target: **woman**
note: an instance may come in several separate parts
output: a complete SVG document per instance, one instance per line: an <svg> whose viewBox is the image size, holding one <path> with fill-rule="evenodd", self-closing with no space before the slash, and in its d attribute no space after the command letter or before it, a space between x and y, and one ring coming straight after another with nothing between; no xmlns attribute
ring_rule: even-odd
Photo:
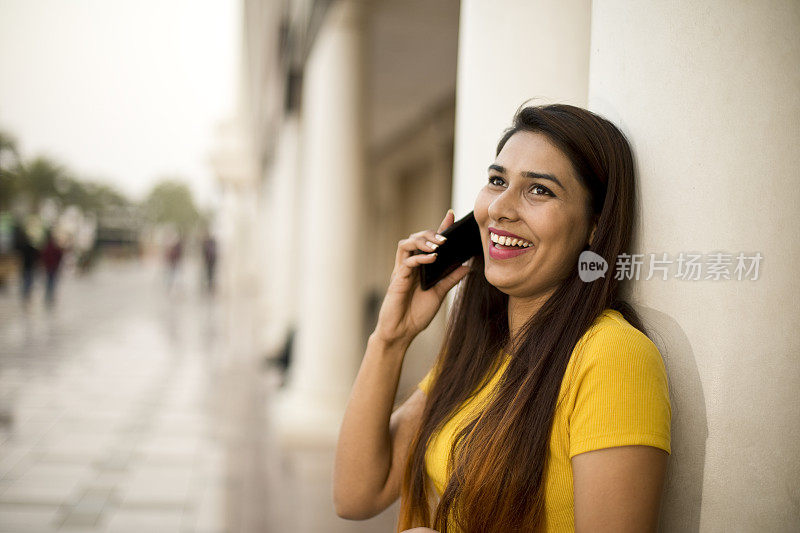
<svg viewBox="0 0 800 533"><path fill-rule="evenodd" d="M631 150L623 134L609 121L578 107L558 104L522 108L502 138L474 207L484 252L427 291L420 290L416 266L436 260L436 232L420 231L399 242L394 271L349 402L340 433L334 476L334 498L339 516L358 520L374 516L401 496L398 530L487 532L528 531L656 531L660 499L670 446L671 410L664 362L633 309L618 297L619 283L612 271L618 255L630 251L635 195L634 165ZM391 412L403 356L412 339L429 325L447 292L462 278L437 362L404 405ZM584 249L593 251L609 262L609 272L595 281L583 282L578 275L578 257ZM517 254L503 249L506 234L518 235ZM449 210L438 232L455 222Z"/></svg>

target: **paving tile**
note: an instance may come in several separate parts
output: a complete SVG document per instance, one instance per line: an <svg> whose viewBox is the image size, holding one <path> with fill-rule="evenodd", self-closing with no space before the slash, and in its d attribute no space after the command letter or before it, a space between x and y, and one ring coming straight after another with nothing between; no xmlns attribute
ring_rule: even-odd
<svg viewBox="0 0 800 533"><path fill-rule="evenodd" d="M7 443L0 447L0 479L6 478L12 470L16 469L17 473L24 468L27 463L26 458L31 452L31 445L23 444Z"/></svg>
<svg viewBox="0 0 800 533"><path fill-rule="evenodd" d="M225 529L227 522L227 517L226 492L224 487L208 485L200 492L192 526L194 530L213 531L219 531Z"/></svg>
<svg viewBox="0 0 800 533"><path fill-rule="evenodd" d="M256 330L258 308L252 300L206 299L191 293L168 299L163 293L158 265L120 263L102 265L87 278L63 277L58 305L50 316L37 303L28 315L18 314L16 298L0 293L0 533L62 532L83 533L129 532L144 533L260 533L266 531L326 532L393 531L395 508L367 522L344 521L335 516L329 492L333 451L298 453L277 448L264 409L279 382L262 376L258 352L242 332ZM3 412L9 413L8 424L3 424Z"/></svg>
<svg viewBox="0 0 800 533"><path fill-rule="evenodd" d="M130 480L120 487L120 501L122 506L160 505L179 506L185 505L189 495L191 482L195 475L193 469L189 468L161 467L163 468L143 467L133 471Z"/></svg>
<svg viewBox="0 0 800 533"><path fill-rule="evenodd" d="M71 530L76 528L89 529L95 529L101 523L102 515L100 512L72 512L59 522L59 530L63 530L67 529Z"/></svg>
<svg viewBox="0 0 800 533"><path fill-rule="evenodd" d="M11 483L0 495L0 503L21 504L29 503L59 505L73 497L78 492L80 481L71 479L49 480L18 480Z"/></svg>
<svg viewBox="0 0 800 533"><path fill-rule="evenodd" d="M0 494L0 502L7 503L53 504L57 505L67 501L74 496L81 483L89 477L91 470L83 465L61 464L50 464L40 462L29 467L27 471L18 478L11 481L7 487Z"/></svg>
<svg viewBox="0 0 800 533"><path fill-rule="evenodd" d="M83 514L81 515L101 514L108 505L116 500L116 488L98 487L94 486L85 490L74 504L65 507L67 514Z"/></svg>
<svg viewBox="0 0 800 533"><path fill-rule="evenodd" d="M129 479L130 473L126 470L95 470L95 476L86 482L86 487L89 489L108 490L119 487Z"/></svg>
<svg viewBox="0 0 800 533"><path fill-rule="evenodd" d="M106 434L78 433L56 433L50 432L37 446L37 450L45 460L60 459L82 460L83 459L90 460L99 455L103 454L114 442L114 436Z"/></svg>
<svg viewBox="0 0 800 533"><path fill-rule="evenodd" d="M182 511L162 510L132 510L122 509L115 513L110 518L104 531L108 533L132 533L155 532L163 533L180 532L183 515Z"/></svg>
<svg viewBox="0 0 800 533"><path fill-rule="evenodd" d="M0 503L0 533L45 532L56 531L56 527L55 521L58 510L58 506L42 505L34 505L6 504Z"/></svg>

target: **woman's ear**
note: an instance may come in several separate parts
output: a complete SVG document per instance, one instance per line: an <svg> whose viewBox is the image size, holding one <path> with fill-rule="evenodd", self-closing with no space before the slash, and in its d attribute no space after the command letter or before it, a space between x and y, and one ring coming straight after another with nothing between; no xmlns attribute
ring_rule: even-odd
<svg viewBox="0 0 800 533"><path fill-rule="evenodd" d="M587 245L591 246L595 233L597 226L597 224L599 217L598 215L594 215L592 221L592 225L590 233L589 241Z"/></svg>

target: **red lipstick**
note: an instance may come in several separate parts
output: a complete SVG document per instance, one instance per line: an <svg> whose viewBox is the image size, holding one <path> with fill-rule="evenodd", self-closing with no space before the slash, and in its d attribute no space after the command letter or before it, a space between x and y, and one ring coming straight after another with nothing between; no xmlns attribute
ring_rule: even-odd
<svg viewBox="0 0 800 533"><path fill-rule="evenodd" d="M509 259L520 255L528 251L533 248L533 246L522 248L512 247L514 248L498 247L489 237L488 242L488 255L494 259ZM489 231L498 235L525 240L525 241L530 242L530 241L510 232L489 227Z"/></svg>
<svg viewBox="0 0 800 533"><path fill-rule="evenodd" d="M487 227L489 231L498 235L504 236L521 239L530 242L529 240L517 235L510 232L491 227Z"/></svg>

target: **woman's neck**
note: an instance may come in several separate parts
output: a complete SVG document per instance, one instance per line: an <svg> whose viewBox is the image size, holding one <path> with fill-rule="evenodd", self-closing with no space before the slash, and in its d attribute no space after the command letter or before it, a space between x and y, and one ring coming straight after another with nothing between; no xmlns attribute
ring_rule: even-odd
<svg viewBox="0 0 800 533"><path fill-rule="evenodd" d="M532 316L536 314L555 291L555 287L546 292L527 297L521 297L509 296L508 305L509 335L511 339L515 339L524 325Z"/></svg>

